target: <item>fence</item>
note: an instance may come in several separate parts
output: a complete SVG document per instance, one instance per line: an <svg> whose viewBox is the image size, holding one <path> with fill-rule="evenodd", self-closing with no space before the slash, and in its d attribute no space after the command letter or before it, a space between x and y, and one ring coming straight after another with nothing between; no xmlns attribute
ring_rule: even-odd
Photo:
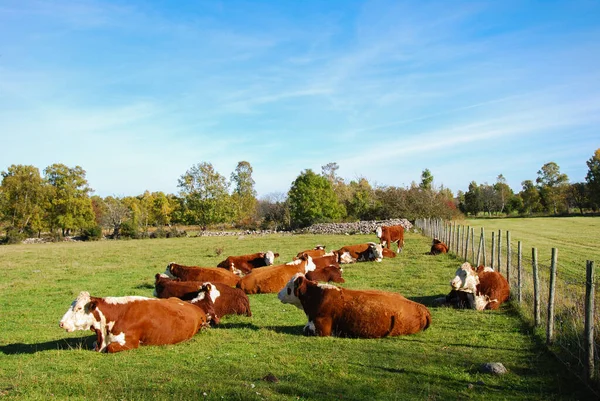
<svg viewBox="0 0 600 401"><path fill-rule="evenodd" d="M561 273L561 280L557 280L558 249L553 248L550 258L539 260L536 247L528 251L523 249L521 241L517 241L516 247L509 231L491 232L491 236L487 236L483 228L477 233L474 228L436 219L420 219L415 222L415 227L425 235L440 240L448 245L449 251L461 260L468 261L475 266L483 265L492 267L506 277L511 287L511 300L523 319L533 327L536 335L544 340L548 347L566 367L583 380L596 394L600 393L600 357L599 353L600 333L594 329L600 327L600 317L594 313L595 305L600 303L599 294L595 291L594 262L588 260L585 269L586 275L569 272Z"/></svg>

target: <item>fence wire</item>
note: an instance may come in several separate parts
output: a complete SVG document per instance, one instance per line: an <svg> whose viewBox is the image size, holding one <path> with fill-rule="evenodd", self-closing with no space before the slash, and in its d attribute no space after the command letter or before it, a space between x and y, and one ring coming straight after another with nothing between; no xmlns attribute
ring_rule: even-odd
<svg viewBox="0 0 600 401"><path fill-rule="evenodd" d="M511 290L511 300L525 322L533 327L536 336L547 344L549 349L575 376L580 377L598 396L600 392L600 315L594 311L594 365L593 380L589 381L584 322L585 322L586 266L578 271L562 271L559 263L557 268L554 297L554 327L552 341L548 342L546 330L548 326L549 285L552 260L552 255L537 255L537 262L539 279L540 325L535 327L534 300L534 286L532 249L522 248L521 261L521 302L518 302L518 273L519 265L518 250L519 238L510 238L510 254L507 248L507 231L501 232L500 248L498 246L498 231L495 232L494 244L492 244L492 234L479 229L475 230L449 222L438 220L420 219L415 222L415 227L427 236L441 240L448 245L450 253L454 254L459 260L468 261L476 267L479 253L480 264L493 267L508 279ZM600 292L596 278L594 299L596 310L600 304ZM500 249L501 261L498 265L498 248ZM492 248L496 252L492 256Z"/></svg>

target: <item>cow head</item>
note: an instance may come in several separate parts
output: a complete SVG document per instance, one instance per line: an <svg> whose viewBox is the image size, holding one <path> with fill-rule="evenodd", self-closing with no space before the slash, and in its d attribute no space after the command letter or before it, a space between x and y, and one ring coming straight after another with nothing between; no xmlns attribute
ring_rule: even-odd
<svg viewBox="0 0 600 401"><path fill-rule="evenodd" d="M350 252L346 252L348 251L341 253L338 254L338 260L340 264L347 264L356 262L356 260L351 256Z"/></svg>
<svg viewBox="0 0 600 401"><path fill-rule="evenodd" d="M370 258L371 260L371 258L377 262L381 262L383 259L383 247L381 244L377 244L373 242L369 242L369 248L371 252Z"/></svg>
<svg viewBox="0 0 600 401"><path fill-rule="evenodd" d="M278 294L278 298L282 303L287 304L291 304L295 306L300 309L303 309L299 296L305 292L307 279L305 277L303 273L297 273L290 279L286 285Z"/></svg>
<svg viewBox="0 0 600 401"><path fill-rule="evenodd" d="M312 259L308 254L304 253L299 257L299 258L285 264L288 265L299 265L304 262L306 262L305 267L305 272L303 273L308 273L309 271L313 271L316 269L316 265L314 263Z"/></svg>
<svg viewBox="0 0 600 401"><path fill-rule="evenodd" d="M479 278L476 272L468 262L464 262L456 271L455 276L450 282L453 289L467 292L476 293L476 288L479 283Z"/></svg>
<svg viewBox="0 0 600 401"><path fill-rule="evenodd" d="M92 313L96 308L96 304L92 300L89 293L85 291L82 291L64 315L60 321L59 326L68 332L72 332L76 330L88 330L96 323L96 319Z"/></svg>
<svg viewBox="0 0 600 401"><path fill-rule="evenodd" d="M214 304L217 299L220 295L220 291L210 282L206 282L199 286L198 295L194 299L190 300L190 303L195 304L202 303L202 308L206 315L208 320L215 324L219 324L219 318L216 314L214 308Z"/></svg>
<svg viewBox="0 0 600 401"><path fill-rule="evenodd" d="M314 248L314 250L325 250L326 246L324 245L316 245Z"/></svg>
<svg viewBox="0 0 600 401"><path fill-rule="evenodd" d="M273 265L274 261L275 258L280 256L279 255L278 253L273 253L273 252L269 250L264 255L264 259L266 267L267 266Z"/></svg>
<svg viewBox="0 0 600 401"><path fill-rule="evenodd" d="M171 272L171 268L174 263L175 265L175 262L170 262L166 267L165 271L163 274L169 278L173 279L177 278Z"/></svg>
<svg viewBox="0 0 600 401"><path fill-rule="evenodd" d="M375 231L377 238L381 239L382 235L382 227L380 226L378 226Z"/></svg>

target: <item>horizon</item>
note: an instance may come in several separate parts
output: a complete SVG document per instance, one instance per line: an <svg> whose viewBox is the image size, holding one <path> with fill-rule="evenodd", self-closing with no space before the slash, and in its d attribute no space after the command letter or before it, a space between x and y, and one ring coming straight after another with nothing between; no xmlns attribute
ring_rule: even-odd
<svg viewBox="0 0 600 401"><path fill-rule="evenodd" d="M307 168L318 174L326 163L338 163L337 175L347 182L364 177L374 186L406 187L420 182L422 171L429 168L436 186L466 192L470 182L493 184L501 173L515 194L520 192L522 180L535 180L543 164L555 162L572 183L585 181L586 163L600 145L600 3L585 1L554 1L458 2L372 1L241 2L167 3L152 0L117 2L86 0L75 3L59 0L49 2L9 0L0 5L0 172L14 164L33 165L41 171L55 162L84 168L89 185L98 196L138 196L146 191L178 195L177 179L193 166L206 161L228 180L240 160L251 163L258 198L274 193L287 193L293 181Z"/></svg>

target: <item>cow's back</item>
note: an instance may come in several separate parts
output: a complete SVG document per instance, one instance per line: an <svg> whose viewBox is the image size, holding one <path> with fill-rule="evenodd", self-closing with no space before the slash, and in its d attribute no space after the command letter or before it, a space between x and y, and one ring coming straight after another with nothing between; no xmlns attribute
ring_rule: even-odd
<svg viewBox="0 0 600 401"><path fill-rule="evenodd" d="M424 305L411 301L399 294L395 293L379 291L365 291L341 289L326 292L332 299L323 298L323 313L329 313L336 318L332 328L335 335L351 337L376 338L409 334L413 334L426 329L431 324L431 316L429 311ZM336 312L334 308L342 308ZM340 299L343 300L340 306Z"/></svg>
<svg viewBox="0 0 600 401"><path fill-rule="evenodd" d="M237 286L247 294L269 293L273 293L277 292L286 285L290 278L295 274L300 272L304 273L305 263L301 263L296 265L285 265L269 266L258 269L252 270L252 272L241 278Z"/></svg>
<svg viewBox="0 0 600 401"><path fill-rule="evenodd" d="M219 282L231 286L235 286L241 278L228 270L218 268L196 267L189 267L181 267L177 276L179 278L184 281Z"/></svg>

